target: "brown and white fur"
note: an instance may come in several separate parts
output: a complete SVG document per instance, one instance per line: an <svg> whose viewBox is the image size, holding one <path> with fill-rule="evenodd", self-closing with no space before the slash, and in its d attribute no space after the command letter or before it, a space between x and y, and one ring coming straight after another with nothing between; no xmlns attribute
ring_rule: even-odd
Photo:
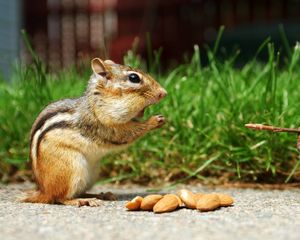
<svg viewBox="0 0 300 240"><path fill-rule="evenodd" d="M150 76L137 69L117 64L109 60L103 61L96 57L91 63L93 73L89 81L86 91L83 96L75 99L65 99L49 104L38 116L31 129L30 156L37 186L37 190L31 193L24 201L35 203L60 203L70 205L81 205L98 206L101 200L80 198L95 182L100 158L106 154L119 149L124 148L149 131L162 126L166 120L160 115L151 117L144 122L137 121L136 118L142 116L145 108L150 105L156 103L166 95L166 91ZM133 73L137 74L141 81L137 83L130 82L128 76Z"/></svg>

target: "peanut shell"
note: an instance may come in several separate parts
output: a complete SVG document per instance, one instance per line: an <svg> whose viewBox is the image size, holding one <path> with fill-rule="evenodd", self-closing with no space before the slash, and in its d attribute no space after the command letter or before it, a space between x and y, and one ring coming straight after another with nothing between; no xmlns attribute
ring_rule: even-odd
<svg viewBox="0 0 300 240"><path fill-rule="evenodd" d="M195 195L194 193L194 198L196 202L196 204L198 200L206 194L203 193L196 193Z"/></svg>
<svg viewBox="0 0 300 240"><path fill-rule="evenodd" d="M153 210L156 213L160 213L169 212L174 210L178 208L179 206L178 196L177 196L174 194L167 194L154 205Z"/></svg>
<svg viewBox="0 0 300 240"><path fill-rule="evenodd" d="M197 202L197 206L196 204L197 209L204 212L205 211L211 211L216 209L220 207L220 200L217 194L204 194Z"/></svg>
<svg viewBox="0 0 300 240"><path fill-rule="evenodd" d="M187 208L195 209L196 207L196 202L194 198L194 193L193 193L190 191L186 189L182 189L177 192L177 193L180 198Z"/></svg>
<svg viewBox="0 0 300 240"><path fill-rule="evenodd" d="M162 195L154 194L153 195L149 195L144 198L141 203L140 208L142 210L148 211L152 211L154 206L159 200L163 198L163 196Z"/></svg>
<svg viewBox="0 0 300 240"><path fill-rule="evenodd" d="M126 203L125 207L129 210L132 211L141 209L140 208L141 203L143 199L143 198L139 196L136 196L136 197L131 200L131 201Z"/></svg>
<svg viewBox="0 0 300 240"><path fill-rule="evenodd" d="M178 195L174 194L174 197L175 195L178 201L179 206L182 206L183 204L182 200L181 199Z"/></svg>
<svg viewBox="0 0 300 240"><path fill-rule="evenodd" d="M220 200L220 206L223 206L224 207L232 205L234 203L234 199L229 195L228 194L216 193L218 196Z"/></svg>

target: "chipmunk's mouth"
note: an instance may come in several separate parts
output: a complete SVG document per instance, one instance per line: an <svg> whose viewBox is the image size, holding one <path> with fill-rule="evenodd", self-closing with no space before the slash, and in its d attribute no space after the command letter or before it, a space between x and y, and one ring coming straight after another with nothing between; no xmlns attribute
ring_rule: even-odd
<svg viewBox="0 0 300 240"><path fill-rule="evenodd" d="M153 104L150 104L146 106L141 110L137 113L137 115L132 119L136 121L137 121L142 118L144 117L144 115L146 108L150 106L151 105Z"/></svg>
<svg viewBox="0 0 300 240"><path fill-rule="evenodd" d="M140 111L138 113L135 118L142 118L144 116L145 108L147 107L144 108Z"/></svg>
<svg viewBox="0 0 300 240"><path fill-rule="evenodd" d="M152 105L153 105L159 102L166 94L165 90L163 93L159 95L159 97L155 99L155 98L150 100L144 108L137 113L137 114L133 119L133 120L138 121L138 119L140 119L144 117L144 115L145 109Z"/></svg>

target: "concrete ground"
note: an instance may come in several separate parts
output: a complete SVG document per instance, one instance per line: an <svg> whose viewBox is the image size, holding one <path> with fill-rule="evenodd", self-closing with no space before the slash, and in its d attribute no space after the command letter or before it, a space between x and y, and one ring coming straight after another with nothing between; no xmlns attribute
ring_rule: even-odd
<svg viewBox="0 0 300 240"><path fill-rule="evenodd" d="M119 201L111 202L104 202L103 206L94 208L88 207L77 207L58 205L30 204L21 203L15 198L21 195L23 190L33 187L29 184L0 186L0 239L6 240L17 239L28 239L32 240L39 239L65 239L82 239L86 240L93 239L131 239L149 239L153 240L166 239L189 239L203 239L207 240L220 239L224 240L245 239L278 239L287 240L300 239L300 190L287 190L283 191L273 190L233 189L192 187L188 188L197 192L220 192L232 194L236 201L234 207L222 208L213 212L201 213L196 210L182 209L174 212L162 214L155 214L151 212L127 212L124 206L126 201L137 195L149 194L144 187L123 187L97 186L92 189L93 192L112 191L119 197Z"/></svg>

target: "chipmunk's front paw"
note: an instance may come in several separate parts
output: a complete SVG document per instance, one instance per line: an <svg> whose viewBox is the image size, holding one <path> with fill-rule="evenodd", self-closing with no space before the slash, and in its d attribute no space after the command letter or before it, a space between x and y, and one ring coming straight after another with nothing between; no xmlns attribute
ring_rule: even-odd
<svg viewBox="0 0 300 240"><path fill-rule="evenodd" d="M152 116L148 121L148 122L152 127L152 129L158 128L162 127L165 123L166 122L164 116L160 115L155 115L157 116Z"/></svg>

